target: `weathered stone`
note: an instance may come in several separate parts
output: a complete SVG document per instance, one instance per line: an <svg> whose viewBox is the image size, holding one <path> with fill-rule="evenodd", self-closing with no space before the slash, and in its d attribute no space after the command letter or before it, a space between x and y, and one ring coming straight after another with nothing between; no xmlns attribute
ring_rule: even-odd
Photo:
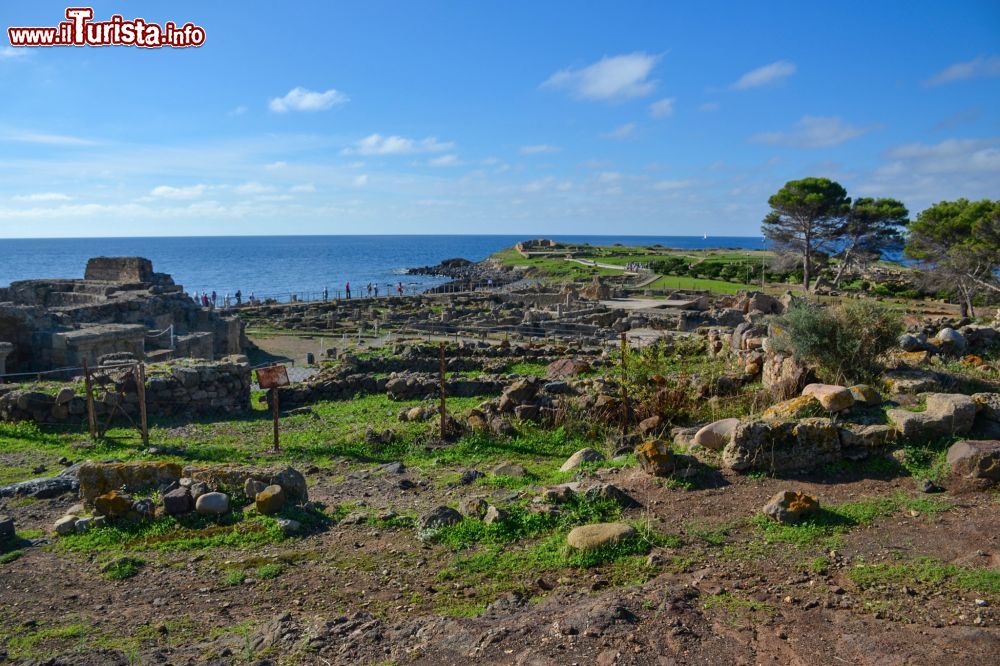
<svg viewBox="0 0 1000 666"><path fill-rule="evenodd" d="M114 519L125 517L131 509L132 505L132 500L129 496L120 494L116 489L94 498L93 504L96 512L109 518Z"/></svg>
<svg viewBox="0 0 1000 666"><path fill-rule="evenodd" d="M626 524L620 523L601 523L579 526L570 531L567 537L567 542L570 547L584 551L594 550L599 548L616 544L633 537L637 534L634 528Z"/></svg>
<svg viewBox="0 0 1000 666"><path fill-rule="evenodd" d="M308 501L308 490L306 481L303 475L297 470L287 465L286 467L270 477L270 485L279 485L283 490L288 500L298 503L303 503Z"/></svg>
<svg viewBox="0 0 1000 666"><path fill-rule="evenodd" d="M55 533L61 536L64 536L75 533L75 525L78 519L76 516L63 516L55 522L54 527Z"/></svg>
<svg viewBox="0 0 1000 666"><path fill-rule="evenodd" d="M255 496L255 505L258 512L264 515L271 515L281 510L285 503L285 493L281 485L270 485Z"/></svg>
<svg viewBox="0 0 1000 666"><path fill-rule="evenodd" d="M519 405L514 408L514 412L515 418L524 421L533 421L537 419L539 415L539 407L536 405L532 405Z"/></svg>
<svg viewBox="0 0 1000 666"><path fill-rule="evenodd" d="M952 445L949 449L947 455L947 461L951 466L954 474L965 477L970 480L992 484L1000 481L1000 440L962 440Z"/></svg>
<svg viewBox="0 0 1000 666"><path fill-rule="evenodd" d="M916 412L903 409L893 409L886 412L889 419L895 424L897 429L904 438L911 441L925 441L933 438L966 434L972 429L976 413L976 405L969 396L958 394L931 393L925 395L926 409L922 412Z"/></svg>
<svg viewBox="0 0 1000 666"><path fill-rule="evenodd" d="M195 508L199 514L212 515L221 515L229 512L229 496L220 492L210 492L200 496L197 500Z"/></svg>
<svg viewBox="0 0 1000 666"><path fill-rule="evenodd" d="M432 529L450 526L459 523L463 518L461 514L453 508L443 505L434 508L424 514L420 518L419 523L420 529Z"/></svg>
<svg viewBox="0 0 1000 666"><path fill-rule="evenodd" d="M636 508L642 505L625 491L617 486L609 483L598 483L588 488L585 492L586 497L593 499L601 499L613 501L623 508Z"/></svg>
<svg viewBox="0 0 1000 666"><path fill-rule="evenodd" d="M781 523L796 523L816 512L819 508L819 501L814 497L797 491L783 490L773 496L763 508L763 513L774 520Z"/></svg>
<svg viewBox="0 0 1000 666"><path fill-rule="evenodd" d="M506 520L508 516L507 512L493 505L489 505L483 517L483 522L488 525Z"/></svg>
<svg viewBox="0 0 1000 666"><path fill-rule="evenodd" d="M247 478L243 488L243 493L246 498L253 499L269 485L260 480L253 478Z"/></svg>
<svg viewBox="0 0 1000 666"><path fill-rule="evenodd" d="M877 390L868 385L862 384L852 386L848 388L854 399L855 403L871 406L879 405L883 401Z"/></svg>
<svg viewBox="0 0 1000 666"><path fill-rule="evenodd" d="M766 420L790 420L821 415L824 411L821 404L817 398L811 395L801 395L778 403L766 409L761 416Z"/></svg>
<svg viewBox="0 0 1000 666"><path fill-rule="evenodd" d="M503 391L503 396L515 404L523 404L530 401L535 398L540 388L540 384L536 378L521 379L516 381Z"/></svg>
<svg viewBox="0 0 1000 666"><path fill-rule="evenodd" d="M16 535L14 520L7 516L0 515L0 544L13 540Z"/></svg>
<svg viewBox="0 0 1000 666"><path fill-rule="evenodd" d="M842 386L826 384L818 384L814 383L806 386L803 390L802 396L810 395L816 398L824 409L829 412L840 412L853 406L855 401L853 394L850 390Z"/></svg>
<svg viewBox="0 0 1000 666"><path fill-rule="evenodd" d="M894 443L898 432L893 426L882 424L863 426L847 424L839 429L842 450L847 455L849 451L854 455L876 448L882 448Z"/></svg>
<svg viewBox="0 0 1000 666"><path fill-rule="evenodd" d="M546 369L546 380L558 380L579 375L590 370L590 365L582 360L568 359L559 359L549 364Z"/></svg>
<svg viewBox="0 0 1000 666"><path fill-rule="evenodd" d="M497 465L492 471L493 476L503 476L517 478L524 478L527 474L527 470L522 466L514 463L507 462Z"/></svg>
<svg viewBox="0 0 1000 666"><path fill-rule="evenodd" d="M785 396L791 396L799 393L803 387L813 380L813 372L790 356L783 356L779 354L767 356L764 361L761 380L764 387L776 393Z"/></svg>
<svg viewBox="0 0 1000 666"><path fill-rule="evenodd" d="M903 334L898 341L899 347L905 352L913 352L925 350L926 344L915 336L910 334Z"/></svg>
<svg viewBox="0 0 1000 666"><path fill-rule="evenodd" d="M162 485L180 480L181 474L181 466L175 463L161 462L102 463L87 463L81 464L78 473L81 500L87 505L92 505L95 498L110 491L124 489L129 492L137 492L157 489Z"/></svg>
<svg viewBox="0 0 1000 666"><path fill-rule="evenodd" d="M285 536L290 536L298 534L302 531L301 523L295 520L286 518L278 518L277 523Z"/></svg>
<svg viewBox="0 0 1000 666"><path fill-rule="evenodd" d="M911 367L929 364L931 359L930 352L925 350L909 352L901 352L894 357L901 362Z"/></svg>
<svg viewBox="0 0 1000 666"><path fill-rule="evenodd" d="M662 417L655 415L639 421L638 432L643 437L653 436L658 433L662 426Z"/></svg>
<svg viewBox="0 0 1000 666"><path fill-rule="evenodd" d="M482 518L490 505L481 497L466 497L459 501L459 510L462 515L472 518Z"/></svg>
<svg viewBox="0 0 1000 666"><path fill-rule="evenodd" d="M668 443L659 439L649 440L637 446L635 451L639 464L644 471L654 476L667 476L673 472L675 463L673 454Z"/></svg>
<svg viewBox="0 0 1000 666"><path fill-rule="evenodd" d="M267 480L265 485L281 485L285 493L287 500L296 503L308 502L308 493L305 479L301 473L291 467L277 468L263 468L234 465L212 465L210 466L189 466L184 469L184 474L193 480L203 482L210 488L222 491L241 492L245 489L247 479ZM248 499L254 498L247 495Z"/></svg>
<svg viewBox="0 0 1000 666"><path fill-rule="evenodd" d="M194 501L188 489L181 487L164 494L162 498L164 511L167 515L182 515L191 512L194 508Z"/></svg>
<svg viewBox="0 0 1000 666"><path fill-rule="evenodd" d="M739 419L736 418L720 419L699 429L692 439L692 443L696 444L710 450L722 450L730 440L733 432L739 423Z"/></svg>
<svg viewBox="0 0 1000 666"><path fill-rule="evenodd" d="M977 415L981 418L989 421L1000 422L1000 393L978 393L971 396L971 397L976 406L977 411Z"/></svg>
<svg viewBox="0 0 1000 666"><path fill-rule="evenodd" d="M838 460L841 452L839 432L831 421L825 418L809 418L796 422L781 422L752 420L742 421L733 432L732 440L723 450L722 459L723 465L736 471L774 471L807 470Z"/></svg>
<svg viewBox="0 0 1000 666"><path fill-rule="evenodd" d="M930 371L910 369L896 369L885 372L883 380L890 393L897 394L912 394L942 390L942 379L938 374Z"/></svg>
<svg viewBox="0 0 1000 666"><path fill-rule="evenodd" d="M605 460L605 456L598 451L592 448L584 448L571 455L563 464L560 468L560 472L567 472L581 467L584 463L591 462L597 462Z"/></svg>
<svg viewBox="0 0 1000 666"><path fill-rule="evenodd" d="M541 493L540 497L542 501L550 503L562 503L571 500L576 494L574 488L577 484L572 483L570 484L562 484L550 487L544 488Z"/></svg>
<svg viewBox="0 0 1000 666"><path fill-rule="evenodd" d="M955 355L959 354L965 350L967 343L964 336L954 329L946 327L940 330L935 337L935 341L939 348L945 353Z"/></svg>

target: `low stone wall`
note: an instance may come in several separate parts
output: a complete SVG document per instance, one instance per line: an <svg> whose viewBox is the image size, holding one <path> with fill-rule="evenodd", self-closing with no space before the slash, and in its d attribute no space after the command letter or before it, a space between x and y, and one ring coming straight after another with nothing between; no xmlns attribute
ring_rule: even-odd
<svg viewBox="0 0 1000 666"><path fill-rule="evenodd" d="M146 388L147 414L151 417L184 414L234 414L250 411L251 368L244 357L234 356L215 362L190 362L146 365L147 379ZM0 421L33 421L40 424L86 424L86 405L84 383L79 380L54 389L48 384L44 390L16 385L0 385ZM126 386L124 398L111 386L95 387L95 412L101 420L118 407L131 415L138 414L138 399L134 386Z"/></svg>

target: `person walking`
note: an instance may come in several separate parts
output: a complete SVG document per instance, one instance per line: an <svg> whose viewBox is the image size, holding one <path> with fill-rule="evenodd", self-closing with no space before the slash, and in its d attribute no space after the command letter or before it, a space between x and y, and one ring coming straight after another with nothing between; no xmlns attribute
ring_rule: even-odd
<svg viewBox="0 0 1000 666"><path fill-rule="evenodd" d="M345 285L345 289L346 299L349 300L351 299L351 294L350 283L346 281Z"/></svg>
<svg viewBox="0 0 1000 666"><path fill-rule="evenodd" d="M378 295L379 289L377 282L374 286L374 298L378 299Z"/></svg>
<svg viewBox="0 0 1000 666"><path fill-rule="evenodd" d="M255 302L255 298L254 291L251 291L249 295L249 304L253 306Z"/></svg>
<svg viewBox="0 0 1000 666"><path fill-rule="evenodd" d="M237 306L241 306L242 302L242 294L241 290L238 289L235 293L236 304Z"/></svg>
<svg viewBox="0 0 1000 666"><path fill-rule="evenodd" d="M367 293L369 300L372 296L373 285L370 281L367 285Z"/></svg>
<svg viewBox="0 0 1000 666"><path fill-rule="evenodd" d="M328 291L328 287L324 287L323 294L323 300L324 302L328 300L329 293Z"/></svg>
<svg viewBox="0 0 1000 666"><path fill-rule="evenodd" d="M212 307L213 306L214 308L217 304L217 293L214 289L211 294Z"/></svg>

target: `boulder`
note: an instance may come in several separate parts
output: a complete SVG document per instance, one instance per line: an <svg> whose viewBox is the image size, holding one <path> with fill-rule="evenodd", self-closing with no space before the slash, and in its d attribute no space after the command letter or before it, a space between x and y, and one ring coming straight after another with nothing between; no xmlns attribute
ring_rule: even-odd
<svg viewBox="0 0 1000 666"><path fill-rule="evenodd" d="M883 381L891 394L912 394L936 391L941 391L943 384L942 377L936 373L931 371L915 369L896 369L885 372Z"/></svg>
<svg viewBox="0 0 1000 666"><path fill-rule="evenodd" d="M264 515L271 515L276 513L281 510L285 503L286 495L281 485L270 485L255 496L255 505L258 512Z"/></svg>
<svg viewBox="0 0 1000 666"><path fill-rule="evenodd" d="M627 539L635 537L637 533L635 529L629 525L622 523L600 523L598 524L585 525L574 528L567 536L567 542L570 547L584 551L594 550L619 543Z"/></svg>
<svg viewBox="0 0 1000 666"><path fill-rule="evenodd" d="M220 492L210 492L200 496L196 502L195 509L199 514L210 515L223 515L229 511L229 496Z"/></svg>
<svg viewBox="0 0 1000 666"><path fill-rule="evenodd" d="M57 535L64 536L75 533L75 525L78 519L76 516L63 516L54 523L54 530Z"/></svg>
<svg viewBox="0 0 1000 666"><path fill-rule="evenodd" d="M194 501L188 489L182 487L171 491L163 495L163 507L166 514L174 516L181 515L191 512L194 508Z"/></svg>
<svg viewBox="0 0 1000 666"><path fill-rule="evenodd" d="M722 464L735 471L758 471L771 472L809 470L839 460L841 453L839 431L828 418L809 418L795 422L780 422L760 420L741 421L734 431L731 440L722 451Z"/></svg>
<svg viewBox="0 0 1000 666"><path fill-rule="evenodd" d="M260 480L253 478L247 478L243 487L243 493L246 498L251 499L256 498L257 494L261 492L269 485Z"/></svg>
<svg viewBox="0 0 1000 666"><path fill-rule="evenodd" d="M590 370L590 365L584 361L573 359L565 358L554 361L547 366L546 371L546 379L550 381L564 379L577 376Z"/></svg>
<svg viewBox="0 0 1000 666"><path fill-rule="evenodd" d="M816 512L819 508L819 501L814 497L797 491L783 490L773 496L763 508L763 513L775 521L782 523L796 523Z"/></svg>
<svg viewBox="0 0 1000 666"><path fill-rule="evenodd" d="M497 465L492 471L493 476L504 476L516 478L524 478L527 474L527 470L522 466L514 463L507 462Z"/></svg>
<svg viewBox="0 0 1000 666"><path fill-rule="evenodd" d="M98 463L88 462L81 465L78 471L80 497L85 505L92 506L95 498L111 491L139 492L149 490L155 490L164 485L179 481L182 474L182 467L176 463L162 462Z"/></svg>
<svg viewBox="0 0 1000 666"><path fill-rule="evenodd" d="M421 529L434 529L454 525L460 522L463 518L461 514L453 508L443 505L434 508L422 515L419 520L419 525Z"/></svg>
<svg viewBox="0 0 1000 666"><path fill-rule="evenodd" d="M587 462L597 462L605 460L605 456L598 451L592 448L584 448L571 455L563 464L560 468L560 472L567 472L578 468Z"/></svg>
<svg viewBox="0 0 1000 666"><path fill-rule="evenodd" d="M14 540L16 533L14 520L7 516L0 515L0 544L2 544Z"/></svg>
<svg viewBox="0 0 1000 666"><path fill-rule="evenodd" d="M858 384L848 388L856 403L868 406L873 406L881 404L882 398L876 389L868 385L862 384Z"/></svg>
<svg viewBox="0 0 1000 666"><path fill-rule="evenodd" d="M649 474L660 477L667 476L673 472L675 464L674 456L669 444L663 440L656 439L644 442L636 447L635 452L639 463L642 469Z"/></svg>
<svg viewBox="0 0 1000 666"><path fill-rule="evenodd" d="M462 515L471 518L482 518L485 514L490 505L481 497L466 497L459 501L459 510Z"/></svg>
<svg viewBox="0 0 1000 666"><path fill-rule="evenodd" d="M925 395L926 409L922 412L918 412L901 409L893 409L886 412L888 417L895 425L899 432L905 439L916 442L942 437L966 434L972 429L976 414L976 406L971 397L960 394L929 393Z"/></svg>
<svg viewBox="0 0 1000 666"><path fill-rule="evenodd" d="M897 430L892 425L879 424L866 426L851 424L845 424L839 431L842 451L846 456L856 458L864 458L871 449L884 448L894 443L897 435Z"/></svg>
<svg viewBox="0 0 1000 666"><path fill-rule="evenodd" d="M1000 422L1000 393L978 393L971 396L971 397L976 406L978 418L995 422Z"/></svg>
<svg viewBox="0 0 1000 666"><path fill-rule="evenodd" d="M132 498L126 495L120 494L117 490L113 490L104 494L97 496L93 501L93 505L96 512L109 518L114 519L122 518L127 516L132 507Z"/></svg>
<svg viewBox="0 0 1000 666"><path fill-rule="evenodd" d="M905 352L912 352L921 351L926 348L926 344L917 337L911 334L902 334L898 341L899 347Z"/></svg>
<svg viewBox="0 0 1000 666"><path fill-rule="evenodd" d="M540 388L540 382L535 378L524 378L516 381L504 390L502 395L516 405L529 402L535 398Z"/></svg>
<svg viewBox="0 0 1000 666"><path fill-rule="evenodd" d="M951 465L953 474L982 485L990 485L1000 482L1000 440L961 440L950 447L947 454L947 462Z"/></svg>
<svg viewBox="0 0 1000 666"><path fill-rule="evenodd" d="M728 418L719 420L706 425L697 431L692 439L692 443L711 450L722 450L730 440L733 432L739 423L739 418Z"/></svg>
<svg viewBox="0 0 1000 666"><path fill-rule="evenodd" d="M818 416L824 412L822 405L817 398L811 395L802 395L778 403L767 408L761 415L764 420L791 420L814 416Z"/></svg>
<svg viewBox="0 0 1000 666"><path fill-rule="evenodd" d="M306 481L303 475L299 471L289 466L287 466L276 473L271 475L270 480L270 485L279 485L283 490L285 495L288 500L296 503L303 503L308 501L308 491Z"/></svg>
<svg viewBox="0 0 1000 666"><path fill-rule="evenodd" d="M642 420L638 425L638 433L644 437L654 436L661 430L663 421L661 417L657 415L655 415Z"/></svg>
<svg viewBox="0 0 1000 666"><path fill-rule="evenodd" d="M813 372L790 356L784 356L780 354L765 356L761 379L763 387L778 395L791 396L799 393L803 387L813 380Z"/></svg>
<svg viewBox="0 0 1000 666"><path fill-rule="evenodd" d="M965 337L955 329L946 327L940 330L935 337L934 340L938 347L946 354L957 355L961 353L966 349L967 345Z"/></svg>
<svg viewBox="0 0 1000 666"><path fill-rule="evenodd" d="M814 383L806 386L803 390L802 396L810 395L816 398L824 409L829 412L837 412L848 409L854 405L855 400L851 391L847 388L842 386L827 384L820 384Z"/></svg>
<svg viewBox="0 0 1000 666"><path fill-rule="evenodd" d="M507 512L493 505L489 505L482 519L484 523L488 525L506 520L508 516Z"/></svg>
<svg viewBox="0 0 1000 666"><path fill-rule="evenodd" d="M627 509L640 507L642 505L625 491L617 486L609 483L598 483L588 488L585 492L585 496L590 499L598 499L611 500L623 508Z"/></svg>

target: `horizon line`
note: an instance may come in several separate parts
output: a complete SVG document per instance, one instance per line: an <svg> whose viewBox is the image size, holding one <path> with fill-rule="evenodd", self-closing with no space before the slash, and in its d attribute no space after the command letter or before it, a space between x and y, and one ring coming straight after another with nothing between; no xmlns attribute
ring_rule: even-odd
<svg viewBox="0 0 1000 666"><path fill-rule="evenodd" d="M110 240L133 239L170 239L193 238L298 238L343 237L353 238L370 237L481 237L485 238L518 236L528 240L555 238L562 236L583 236L597 238L704 238L696 234L595 234L570 232L555 234L526 234L512 233L492 234L446 233L354 234L253 234L147 235L125 236L57 236L35 237L0 237L0 241L37 240ZM716 238L747 239L762 239L763 235L709 235L708 239Z"/></svg>

